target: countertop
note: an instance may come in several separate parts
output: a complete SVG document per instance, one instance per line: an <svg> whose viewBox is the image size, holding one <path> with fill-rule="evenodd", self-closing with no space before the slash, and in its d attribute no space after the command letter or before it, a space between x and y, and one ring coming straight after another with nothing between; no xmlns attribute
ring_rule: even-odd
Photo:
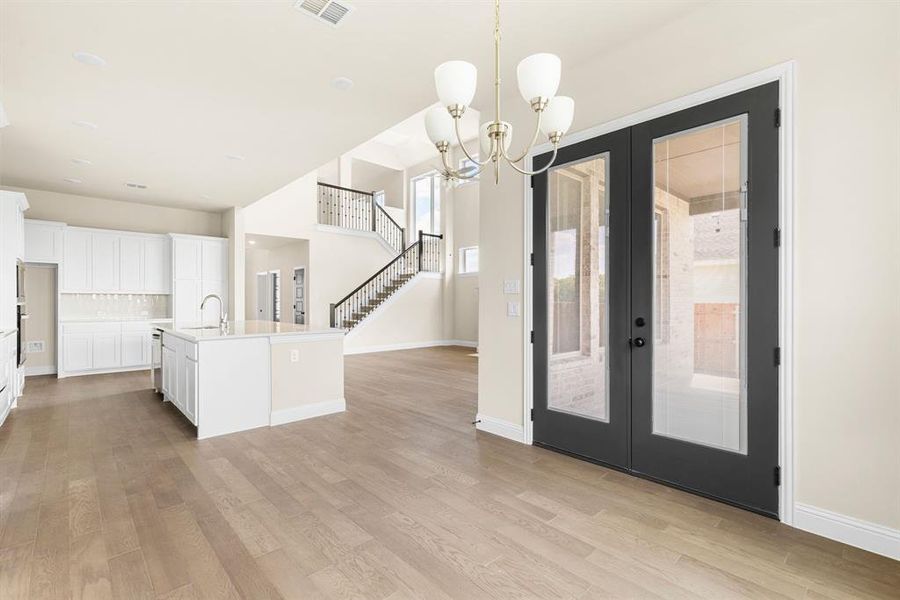
<svg viewBox="0 0 900 600"><path fill-rule="evenodd" d="M148 322L152 323L161 322L171 322L174 320L170 317L156 318L144 316L138 317L96 317L74 318L68 318L60 319L59 323L95 323L118 322Z"/></svg>
<svg viewBox="0 0 900 600"><path fill-rule="evenodd" d="M210 326L203 328L187 326L176 326L160 325L156 328L166 333L192 342L240 338L286 336L319 335L343 335L345 330L337 328L312 328L307 325L266 321L252 321L227 321L227 331L221 331L218 327Z"/></svg>

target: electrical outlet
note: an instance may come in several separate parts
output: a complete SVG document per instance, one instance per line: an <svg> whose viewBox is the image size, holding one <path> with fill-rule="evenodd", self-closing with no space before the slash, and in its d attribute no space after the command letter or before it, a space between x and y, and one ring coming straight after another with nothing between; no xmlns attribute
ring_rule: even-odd
<svg viewBox="0 0 900 600"><path fill-rule="evenodd" d="M45 341L31 341L27 342L26 349L26 353L40 353L44 352L45 348Z"/></svg>
<svg viewBox="0 0 900 600"><path fill-rule="evenodd" d="M292 349L290 353L290 362L294 363L299 362L299 350L297 349Z"/></svg>

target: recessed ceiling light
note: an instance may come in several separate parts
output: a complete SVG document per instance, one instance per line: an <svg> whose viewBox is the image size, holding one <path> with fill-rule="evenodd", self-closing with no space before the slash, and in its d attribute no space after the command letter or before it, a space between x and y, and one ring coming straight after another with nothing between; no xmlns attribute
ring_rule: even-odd
<svg viewBox="0 0 900 600"><path fill-rule="evenodd" d="M350 78L341 76L336 78L331 82L331 86L340 91L349 91L354 86L354 82Z"/></svg>
<svg viewBox="0 0 900 600"><path fill-rule="evenodd" d="M142 189L147 189L148 186L144 184L133 182L125 182L125 185L130 188L144 190Z"/></svg>
<svg viewBox="0 0 900 600"><path fill-rule="evenodd" d="M72 162L79 165L90 165L94 164L90 160L81 158L74 158L73 157Z"/></svg>
<svg viewBox="0 0 900 600"><path fill-rule="evenodd" d="M226 158L232 160L238 161L242 161L245 160L245 156L236 154L225 154Z"/></svg>
<svg viewBox="0 0 900 600"><path fill-rule="evenodd" d="M256 241L254 240L250 240L247 242L251 245L255 245L256 243Z"/></svg>
<svg viewBox="0 0 900 600"><path fill-rule="evenodd" d="M64 181L65 181L72 184L81 184L82 180L74 178L65 178Z"/></svg>
<svg viewBox="0 0 900 600"><path fill-rule="evenodd" d="M98 125L92 122L88 121L78 120L80 121L73 121L73 125L84 128L94 130L98 129Z"/></svg>
<svg viewBox="0 0 900 600"><path fill-rule="evenodd" d="M74 59L86 65L102 67L106 66L107 64L106 60L95 54L82 51L78 51L72 54Z"/></svg>

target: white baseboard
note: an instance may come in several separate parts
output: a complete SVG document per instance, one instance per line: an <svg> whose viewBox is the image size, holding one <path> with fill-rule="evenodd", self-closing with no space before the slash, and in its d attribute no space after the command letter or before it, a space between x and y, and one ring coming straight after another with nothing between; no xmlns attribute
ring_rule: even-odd
<svg viewBox="0 0 900 600"><path fill-rule="evenodd" d="M57 369L55 365L45 365L41 366L31 366L33 367L25 366L25 377L32 376L49 375L57 373Z"/></svg>
<svg viewBox="0 0 900 600"><path fill-rule="evenodd" d="M794 508L794 527L900 561L900 530L894 529L805 504L795 503Z"/></svg>
<svg viewBox="0 0 900 600"><path fill-rule="evenodd" d="M460 346L476 348L478 343L469 341L457 340L433 340L431 341L402 343L385 345L369 346L358 348L347 348L345 345L344 354L346 355L363 354L368 353L427 348L443 346Z"/></svg>
<svg viewBox="0 0 900 600"><path fill-rule="evenodd" d="M524 443L524 430L523 426L503 420L485 416L480 414L476 416L476 429L492 434L500 436L520 443Z"/></svg>
<svg viewBox="0 0 900 600"><path fill-rule="evenodd" d="M145 366L141 366L121 368L103 369L72 372L60 371L56 373L59 379L82 376L119 373L138 371L148 371L148 379L149 377L150 364Z"/></svg>
<svg viewBox="0 0 900 600"><path fill-rule="evenodd" d="M346 411L346 402L344 398L337 400L325 401L272 412L270 416L270 425L274 426L302 420L335 413Z"/></svg>
<svg viewBox="0 0 900 600"><path fill-rule="evenodd" d="M3 425L11 409L15 407L14 405L9 405L0 410L0 426Z"/></svg>

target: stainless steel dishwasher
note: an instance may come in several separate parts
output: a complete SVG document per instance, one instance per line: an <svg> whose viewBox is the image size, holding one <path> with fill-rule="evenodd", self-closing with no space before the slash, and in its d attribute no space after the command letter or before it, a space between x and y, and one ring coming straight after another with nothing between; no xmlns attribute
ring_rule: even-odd
<svg viewBox="0 0 900 600"><path fill-rule="evenodd" d="M158 329L152 329L151 352L151 385L156 393L161 392L162 378L161 360L162 352L162 331Z"/></svg>

